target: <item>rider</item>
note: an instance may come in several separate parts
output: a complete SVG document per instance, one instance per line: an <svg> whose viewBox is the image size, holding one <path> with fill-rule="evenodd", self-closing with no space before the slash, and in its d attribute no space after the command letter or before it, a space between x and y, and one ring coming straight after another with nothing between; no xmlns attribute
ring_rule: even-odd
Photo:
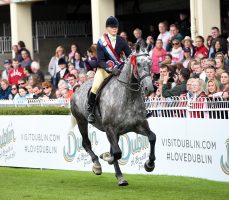
<svg viewBox="0 0 229 200"><path fill-rule="evenodd" d="M131 53L131 51L126 41L121 37L117 35L118 31L119 23L116 17L110 16L106 21L106 34L102 35L98 41L97 46L97 57L98 65L91 91L89 96L88 103L88 113L89 111L88 122L91 123L95 123L94 107L96 95L96 93L101 84L104 80L104 79L108 77L112 74L115 75L119 75L122 67L124 63L121 57L124 51L125 57L128 57Z"/></svg>

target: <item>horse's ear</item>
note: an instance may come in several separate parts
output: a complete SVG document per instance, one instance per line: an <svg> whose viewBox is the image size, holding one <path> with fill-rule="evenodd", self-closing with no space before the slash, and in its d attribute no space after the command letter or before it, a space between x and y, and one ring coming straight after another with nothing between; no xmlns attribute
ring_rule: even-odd
<svg viewBox="0 0 229 200"><path fill-rule="evenodd" d="M137 43L136 46L136 52L139 53L141 47L139 43Z"/></svg>

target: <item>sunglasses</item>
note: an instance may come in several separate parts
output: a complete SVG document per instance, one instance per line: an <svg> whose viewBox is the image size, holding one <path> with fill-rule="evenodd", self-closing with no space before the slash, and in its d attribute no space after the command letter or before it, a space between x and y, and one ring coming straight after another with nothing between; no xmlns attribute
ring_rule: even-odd
<svg viewBox="0 0 229 200"><path fill-rule="evenodd" d="M179 45L179 43L173 43L173 45Z"/></svg>
<svg viewBox="0 0 229 200"><path fill-rule="evenodd" d="M24 85L26 83L18 83L18 85Z"/></svg>

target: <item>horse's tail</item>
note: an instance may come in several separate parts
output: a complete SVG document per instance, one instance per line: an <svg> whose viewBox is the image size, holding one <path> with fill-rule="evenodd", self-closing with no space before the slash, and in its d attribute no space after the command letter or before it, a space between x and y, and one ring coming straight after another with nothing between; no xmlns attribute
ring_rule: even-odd
<svg viewBox="0 0 229 200"><path fill-rule="evenodd" d="M72 99L71 102L71 130L73 130L77 123L77 121L74 115L73 116L74 111L73 107L74 109L74 103Z"/></svg>
<svg viewBox="0 0 229 200"><path fill-rule="evenodd" d="M75 125L76 127L77 122L76 118L71 114L71 129L74 129Z"/></svg>

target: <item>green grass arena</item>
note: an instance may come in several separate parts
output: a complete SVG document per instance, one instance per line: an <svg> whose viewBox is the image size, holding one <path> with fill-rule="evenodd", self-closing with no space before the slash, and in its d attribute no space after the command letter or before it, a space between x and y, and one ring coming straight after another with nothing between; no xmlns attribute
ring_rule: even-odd
<svg viewBox="0 0 229 200"><path fill-rule="evenodd" d="M58 170L48 170L0 167L0 200L98 200L118 200L122 199L125 200L129 199L134 200L142 199L147 200L155 199L160 200L186 200L190 199L207 200L226 200L229 196L229 183L222 182L210 181L203 179L183 177L173 176L143 175L133 175L125 174L130 186L122 187L117 186L116 179L112 173L104 173L100 176L96 176L91 172L70 171Z"/></svg>

